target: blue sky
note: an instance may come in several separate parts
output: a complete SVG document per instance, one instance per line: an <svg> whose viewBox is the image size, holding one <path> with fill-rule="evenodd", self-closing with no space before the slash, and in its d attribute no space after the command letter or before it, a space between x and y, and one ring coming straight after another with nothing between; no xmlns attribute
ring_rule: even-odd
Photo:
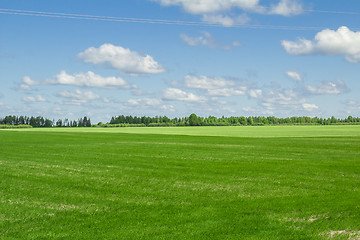
<svg viewBox="0 0 360 240"><path fill-rule="evenodd" d="M201 116L253 116L257 115L282 117L293 116L343 117L360 115L360 2L356 0L340 1L256 0L112 0L93 1L44 0L3 0L0 4L0 116L10 115L40 115L53 119L75 119L87 115L95 122L108 122L112 116L120 115L155 116L183 117L195 113Z"/></svg>

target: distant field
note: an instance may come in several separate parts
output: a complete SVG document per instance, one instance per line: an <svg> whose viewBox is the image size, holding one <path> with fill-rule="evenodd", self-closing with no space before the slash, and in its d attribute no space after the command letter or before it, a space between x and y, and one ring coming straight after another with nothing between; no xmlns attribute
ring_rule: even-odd
<svg viewBox="0 0 360 240"><path fill-rule="evenodd" d="M119 128L115 129L93 128L0 130L0 239L360 239L360 126L293 126L267 127L205 127L161 128Z"/></svg>
<svg viewBox="0 0 360 240"><path fill-rule="evenodd" d="M27 129L27 131L76 132L88 132L121 133L144 134L156 134L179 135L211 136L245 137L306 137L329 136L360 136L360 125L329 125L325 126L221 126L211 127L213 126L197 127L134 127L112 128L45 128Z"/></svg>

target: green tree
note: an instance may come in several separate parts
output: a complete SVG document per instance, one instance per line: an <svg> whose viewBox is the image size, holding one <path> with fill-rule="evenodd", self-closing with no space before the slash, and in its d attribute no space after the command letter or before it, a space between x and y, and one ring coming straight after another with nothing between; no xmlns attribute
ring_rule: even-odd
<svg viewBox="0 0 360 240"><path fill-rule="evenodd" d="M200 126L201 124L201 118L199 118L196 114L192 113L189 117L189 125L192 126Z"/></svg>

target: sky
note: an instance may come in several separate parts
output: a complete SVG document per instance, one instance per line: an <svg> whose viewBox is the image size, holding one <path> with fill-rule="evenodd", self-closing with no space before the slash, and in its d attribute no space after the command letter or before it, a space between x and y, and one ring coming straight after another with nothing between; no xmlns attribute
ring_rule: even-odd
<svg viewBox="0 0 360 240"><path fill-rule="evenodd" d="M0 7L0 117L11 115L43 116L52 119L77 119L84 116L90 117L93 123L110 121L111 117L121 115L184 117L194 113L200 116L274 116L278 117L309 116L345 118L350 115L360 117L360 0L337 1L279 0L95 0L1 0Z"/></svg>

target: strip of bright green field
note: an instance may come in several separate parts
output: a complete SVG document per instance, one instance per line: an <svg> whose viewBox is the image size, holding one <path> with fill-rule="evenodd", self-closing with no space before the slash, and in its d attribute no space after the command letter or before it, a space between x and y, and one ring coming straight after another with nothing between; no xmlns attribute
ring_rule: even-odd
<svg viewBox="0 0 360 240"><path fill-rule="evenodd" d="M79 132L89 132L120 133L143 134L156 134L179 135L208 136L248 137L309 137L332 136L360 136L360 125L338 125L316 126L297 126L292 125L288 126L229 126L213 127L209 126L201 127L135 127L109 128L45 128L27 129L27 131L36 131Z"/></svg>
<svg viewBox="0 0 360 240"><path fill-rule="evenodd" d="M238 137L210 136L200 136L200 131L224 134L224 126L215 129L189 128L156 128L151 131L181 131L176 134L150 134L146 128L132 129L136 134L126 132L122 129L62 129L0 130L0 239L330 239L356 239L360 237L360 135L358 126L327 126L321 129L308 126L305 133L292 134L299 131L296 127L258 127L268 132L262 133L255 128L231 127L227 134ZM290 129L287 136L284 129Z"/></svg>

